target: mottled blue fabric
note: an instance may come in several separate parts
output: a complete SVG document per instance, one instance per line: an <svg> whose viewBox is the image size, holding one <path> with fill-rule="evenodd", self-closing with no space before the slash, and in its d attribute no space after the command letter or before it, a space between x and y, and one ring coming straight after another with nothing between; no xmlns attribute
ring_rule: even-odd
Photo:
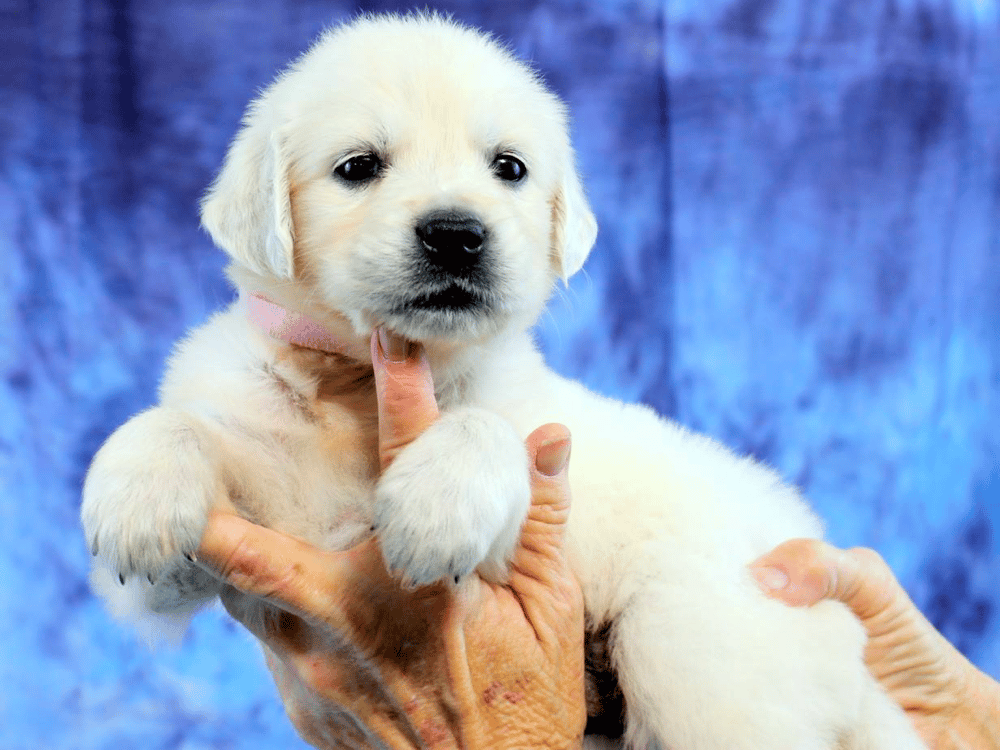
<svg viewBox="0 0 1000 750"><path fill-rule="evenodd" d="M1000 554L995 530L1000 519L1000 15L997 0L686 0L592 3L521 0L501 3L450 2L438 7L500 34L537 66L571 105L580 160L602 230L587 269L554 302L538 333L553 366L602 392L637 399L773 464L805 488L839 545L870 545L882 551L931 620L986 671L1000 675ZM89 560L77 524L81 480L94 450L119 423L150 403L171 342L233 296L220 274L224 259L198 227L196 202L218 165L247 100L325 25L346 17L358 7L328 0L122 0L0 0L0 464L0 749L299 748L250 639L218 612L202 614L180 650L152 655L105 615L84 582Z"/></svg>

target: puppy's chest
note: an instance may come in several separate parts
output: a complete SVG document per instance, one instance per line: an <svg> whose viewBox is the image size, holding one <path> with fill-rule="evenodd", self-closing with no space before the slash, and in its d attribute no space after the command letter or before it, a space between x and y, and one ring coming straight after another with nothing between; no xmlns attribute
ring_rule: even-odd
<svg viewBox="0 0 1000 750"><path fill-rule="evenodd" d="M276 499L271 480L256 488L247 488L240 500L241 510L259 522L328 546L338 546L345 526L370 525L372 493L378 474L378 441L377 406L372 369L338 356L303 350L292 350L272 361L261 363L260 395L266 405L262 438L278 453L278 482L283 490ZM247 467L253 475L256 467Z"/></svg>
<svg viewBox="0 0 1000 750"><path fill-rule="evenodd" d="M274 397L281 401L287 416L300 423L312 426L319 432L334 434L348 432L354 435L359 446L368 438L368 448L377 448L377 405L372 368L339 355L292 347L271 361L261 363L266 386Z"/></svg>

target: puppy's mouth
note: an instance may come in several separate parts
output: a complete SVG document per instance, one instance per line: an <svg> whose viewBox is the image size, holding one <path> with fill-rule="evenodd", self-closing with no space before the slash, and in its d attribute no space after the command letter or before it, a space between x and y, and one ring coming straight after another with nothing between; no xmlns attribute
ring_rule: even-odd
<svg viewBox="0 0 1000 750"><path fill-rule="evenodd" d="M392 295L374 309L374 317L394 330L415 340L439 339L460 340L479 337L492 331L502 324L504 308L503 297L491 284L486 286L463 279L456 279L449 282L414 283L412 288ZM379 315L378 307L385 311Z"/></svg>
<svg viewBox="0 0 1000 750"><path fill-rule="evenodd" d="M483 294L456 284L452 284L440 290L425 292L414 297L399 302L392 312L399 315L417 312L451 312L455 313L484 312L488 306L488 302Z"/></svg>

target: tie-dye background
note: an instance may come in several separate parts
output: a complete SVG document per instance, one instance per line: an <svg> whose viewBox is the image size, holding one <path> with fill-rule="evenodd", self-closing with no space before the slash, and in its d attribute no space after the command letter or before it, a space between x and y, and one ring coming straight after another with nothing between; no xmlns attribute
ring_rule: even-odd
<svg viewBox="0 0 1000 750"><path fill-rule="evenodd" d="M1000 674L1000 467L1000 9L996 0L686 0L593 3L519 0L500 3L450 2L438 7L498 33L537 65L574 111L576 144L602 231L592 259L543 322L539 336L554 365L602 392L639 400L773 464L805 488L840 545L868 544L882 551L930 619L986 671ZM213 175L248 98L323 27L359 9L348 2L283 0L0 0L0 169L0 482L0 750L299 748L250 639L218 613L202 614L180 651L152 655L106 617L85 586L89 558L77 526L80 483L90 457L111 430L151 401L171 342L232 297L221 275L223 259L198 228L196 200Z"/></svg>

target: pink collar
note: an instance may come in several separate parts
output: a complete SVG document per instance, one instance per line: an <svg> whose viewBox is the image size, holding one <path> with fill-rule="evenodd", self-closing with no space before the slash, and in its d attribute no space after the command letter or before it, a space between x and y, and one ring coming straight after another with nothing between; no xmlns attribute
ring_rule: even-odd
<svg viewBox="0 0 1000 750"><path fill-rule="evenodd" d="M335 337L320 323L301 314L287 309L256 292L251 293L241 293L240 297L247 310L250 321L271 336L282 341L299 346L329 353L345 353L346 345Z"/></svg>

